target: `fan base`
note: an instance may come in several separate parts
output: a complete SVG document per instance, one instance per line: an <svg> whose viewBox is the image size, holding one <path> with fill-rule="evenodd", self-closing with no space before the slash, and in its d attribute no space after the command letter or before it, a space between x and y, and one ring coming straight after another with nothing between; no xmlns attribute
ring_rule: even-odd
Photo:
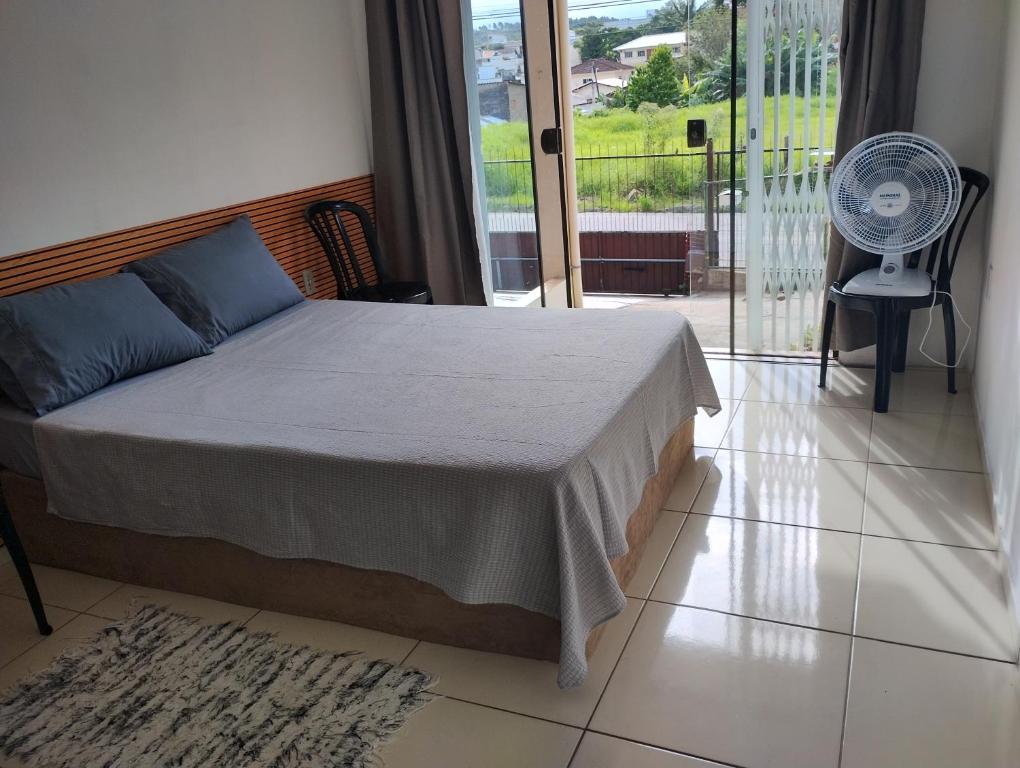
<svg viewBox="0 0 1020 768"><path fill-rule="evenodd" d="M842 288L844 293L867 296L912 297L925 296L930 293L932 286L931 278L925 271L918 269L904 269L899 271L893 280L879 268L867 270L850 279Z"/></svg>

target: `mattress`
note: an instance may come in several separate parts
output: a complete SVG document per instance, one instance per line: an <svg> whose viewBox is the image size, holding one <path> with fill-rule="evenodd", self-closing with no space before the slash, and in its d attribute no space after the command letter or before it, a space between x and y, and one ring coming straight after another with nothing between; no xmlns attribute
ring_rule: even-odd
<svg viewBox="0 0 1020 768"><path fill-rule="evenodd" d="M560 683L565 688L581 683L587 671L584 644L590 630L620 612L626 603L608 561L627 552L624 529L669 437L702 406L714 413L719 403L703 356L688 322L676 313L500 309L323 301L303 303L229 339L208 356L120 383L36 420L35 437L51 512L69 519L164 535L212 537L276 558L308 558L401 573L434 585L462 603L509 603L561 620Z"/></svg>
<svg viewBox="0 0 1020 768"><path fill-rule="evenodd" d="M0 397L0 467L5 467L19 474L35 478L42 477L33 435L33 424L37 417L19 409L3 397Z"/></svg>

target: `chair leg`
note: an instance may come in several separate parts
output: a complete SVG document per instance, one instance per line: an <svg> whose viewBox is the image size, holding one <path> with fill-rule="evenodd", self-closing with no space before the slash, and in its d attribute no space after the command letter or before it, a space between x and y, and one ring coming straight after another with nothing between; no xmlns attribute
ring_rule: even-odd
<svg viewBox="0 0 1020 768"><path fill-rule="evenodd" d="M906 312L900 314L896 320L896 344L894 357L892 365L892 371L896 373L903 373L906 369L906 363L908 351L909 328L910 322L910 313Z"/></svg>
<svg viewBox="0 0 1020 768"><path fill-rule="evenodd" d="M828 359L831 346L831 340L836 310L836 304L828 299L826 302L821 345L821 357L819 387L824 389L826 385Z"/></svg>
<svg viewBox="0 0 1020 768"><path fill-rule="evenodd" d="M0 490L0 535L8 548L10 556L22 582L23 587L36 621L39 633L43 635L48 635L52 634L52 628L47 621L44 608L28 561L6 504Z"/></svg>
<svg viewBox="0 0 1020 768"><path fill-rule="evenodd" d="M874 412L879 413L884 413L888 411L891 382L891 372L897 331L896 317L887 303L883 301L877 309L876 318L876 357L874 403Z"/></svg>
<svg viewBox="0 0 1020 768"><path fill-rule="evenodd" d="M948 366L953 366L956 362L956 345L955 318L951 302L947 301L942 306L946 346L946 362ZM956 371L955 367L947 367L948 381L948 391L953 394L957 394L956 381Z"/></svg>

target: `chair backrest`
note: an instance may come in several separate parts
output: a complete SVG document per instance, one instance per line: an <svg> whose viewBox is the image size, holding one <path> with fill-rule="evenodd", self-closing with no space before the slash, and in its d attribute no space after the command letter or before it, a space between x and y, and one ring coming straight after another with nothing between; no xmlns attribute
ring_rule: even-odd
<svg viewBox="0 0 1020 768"><path fill-rule="evenodd" d="M925 249L912 253L908 261L910 267L917 267L925 250L927 251L926 271L935 279L937 289L948 291L961 244L976 207L988 190L990 183L988 176L972 168L960 167L962 186L960 207L950 226L942 236Z"/></svg>
<svg viewBox="0 0 1020 768"><path fill-rule="evenodd" d="M386 280L380 264L377 236L368 212L361 206L349 201L336 201L326 200L311 204L305 211L305 218L324 250L337 284L337 298L344 298L354 289L369 284L359 263L352 239L356 234L352 227L360 228L378 281Z"/></svg>

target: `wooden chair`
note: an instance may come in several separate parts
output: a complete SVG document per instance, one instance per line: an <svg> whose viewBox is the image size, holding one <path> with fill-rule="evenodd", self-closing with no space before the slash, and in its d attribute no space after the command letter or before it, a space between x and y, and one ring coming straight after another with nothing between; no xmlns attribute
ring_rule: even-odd
<svg viewBox="0 0 1020 768"><path fill-rule="evenodd" d="M904 297L876 296L845 293L842 282L835 282L829 289L825 311L821 349L820 388L826 385L827 366L836 307L841 306L851 310L868 312L874 316L876 332L876 356L874 398L874 412L885 413L888 409L892 372L904 372L906 365L910 315L915 310L941 306L945 333L947 363L951 365L956 361L955 319L952 303L946 299L951 295L951 280L961 243L976 207L989 188L990 180L984 173L961 166L960 171L963 184L959 211L947 231L926 249L912 253L907 263L910 268L918 268L923 252L927 251L925 270L931 278L931 290L926 296ZM948 392L956 394L955 367L948 367Z"/></svg>
<svg viewBox="0 0 1020 768"><path fill-rule="evenodd" d="M366 210L351 201L319 201L307 207L305 218L324 250L336 281L338 299L394 303L434 304L431 289L426 283L389 280L380 261L378 242L374 226ZM352 221L360 228L377 278L372 284L367 281L354 249L350 225Z"/></svg>

